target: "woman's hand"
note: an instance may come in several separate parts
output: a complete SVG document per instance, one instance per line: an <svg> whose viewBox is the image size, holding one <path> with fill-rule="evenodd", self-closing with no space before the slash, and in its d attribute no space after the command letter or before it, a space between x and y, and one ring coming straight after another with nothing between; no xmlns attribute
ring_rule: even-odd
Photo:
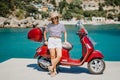
<svg viewBox="0 0 120 80"><path fill-rule="evenodd" d="M44 44L47 45L48 45L48 41L45 41Z"/></svg>

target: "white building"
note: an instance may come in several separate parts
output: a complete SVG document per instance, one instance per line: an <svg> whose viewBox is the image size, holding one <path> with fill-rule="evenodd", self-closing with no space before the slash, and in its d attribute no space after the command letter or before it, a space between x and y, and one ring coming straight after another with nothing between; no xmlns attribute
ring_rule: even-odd
<svg viewBox="0 0 120 80"><path fill-rule="evenodd" d="M99 5L96 1L92 0L83 0L82 5L83 10L98 10L99 9Z"/></svg>
<svg viewBox="0 0 120 80"><path fill-rule="evenodd" d="M97 23L105 23L105 21L106 21L104 17L92 17L92 22Z"/></svg>

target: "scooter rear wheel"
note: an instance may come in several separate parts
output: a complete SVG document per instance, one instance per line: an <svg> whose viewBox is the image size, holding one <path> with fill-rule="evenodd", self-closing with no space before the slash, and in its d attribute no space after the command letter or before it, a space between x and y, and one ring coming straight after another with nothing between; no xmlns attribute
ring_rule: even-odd
<svg viewBox="0 0 120 80"><path fill-rule="evenodd" d="M88 64L88 68L90 72L90 73L95 74L102 74L105 68L105 62L101 59L95 59L91 60Z"/></svg>
<svg viewBox="0 0 120 80"><path fill-rule="evenodd" d="M44 70L48 71L48 65L49 67L51 63L49 59L44 57L40 57L42 56L39 57L37 62L39 67Z"/></svg>

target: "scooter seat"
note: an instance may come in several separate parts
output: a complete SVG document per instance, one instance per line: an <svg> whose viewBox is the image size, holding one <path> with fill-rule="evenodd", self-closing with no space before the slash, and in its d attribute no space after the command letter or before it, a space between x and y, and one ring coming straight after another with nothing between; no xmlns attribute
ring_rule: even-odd
<svg viewBox="0 0 120 80"><path fill-rule="evenodd" d="M66 43L64 42L63 41L62 46L63 48L69 50L70 50L74 47L73 46L71 43L67 42Z"/></svg>

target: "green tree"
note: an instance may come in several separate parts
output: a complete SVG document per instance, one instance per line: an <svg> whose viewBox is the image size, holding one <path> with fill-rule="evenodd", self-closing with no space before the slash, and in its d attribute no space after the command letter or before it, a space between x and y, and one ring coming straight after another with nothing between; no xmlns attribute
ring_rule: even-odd
<svg viewBox="0 0 120 80"><path fill-rule="evenodd" d="M73 10L75 7L76 6L72 4L74 3L70 3L69 5L68 3L68 8Z"/></svg>
<svg viewBox="0 0 120 80"><path fill-rule="evenodd" d="M84 11L83 15L86 17L91 17L91 12L93 11Z"/></svg>
<svg viewBox="0 0 120 80"><path fill-rule="evenodd" d="M0 11L0 16L5 16L11 12L16 10L14 9L21 9L25 11L26 11L29 6L27 6L31 4L29 3L36 0L1 0L0 3L0 7L1 13ZM3 13L4 13L4 14L3 15Z"/></svg>
<svg viewBox="0 0 120 80"><path fill-rule="evenodd" d="M114 6L120 6L120 0L105 0L105 4L109 6L109 5Z"/></svg>
<svg viewBox="0 0 120 80"><path fill-rule="evenodd" d="M50 2L54 5L55 9L57 7L56 2L55 0L50 0Z"/></svg>
<svg viewBox="0 0 120 80"><path fill-rule="evenodd" d="M68 5L66 1L67 0L64 0L60 2L59 4L59 8L61 15L64 9L67 10Z"/></svg>
<svg viewBox="0 0 120 80"><path fill-rule="evenodd" d="M16 12L16 17L18 17L18 19L23 19L25 16L24 11L20 9L19 8Z"/></svg>
<svg viewBox="0 0 120 80"><path fill-rule="evenodd" d="M34 0L34 3L38 3L36 4L42 3L42 0Z"/></svg>
<svg viewBox="0 0 120 80"><path fill-rule="evenodd" d="M118 15L118 21L120 21L120 12Z"/></svg>
<svg viewBox="0 0 120 80"><path fill-rule="evenodd" d="M98 17L105 17L106 15L106 11L101 11L95 10L93 11L84 11L83 14L85 17L93 17L91 16Z"/></svg>
<svg viewBox="0 0 120 80"><path fill-rule="evenodd" d="M27 11L30 13L38 13L37 7L36 9L34 6L29 5L27 8Z"/></svg>
<svg viewBox="0 0 120 80"><path fill-rule="evenodd" d="M73 0L73 5L74 5L79 8L81 8L81 5L80 5L82 2L82 0Z"/></svg>
<svg viewBox="0 0 120 80"><path fill-rule="evenodd" d="M9 12L9 7L4 3L0 3L0 16L6 17Z"/></svg>
<svg viewBox="0 0 120 80"><path fill-rule="evenodd" d="M100 2L99 4L99 11L105 11L103 10L103 6Z"/></svg>
<svg viewBox="0 0 120 80"><path fill-rule="evenodd" d="M114 19L114 15L109 13L107 17L109 19Z"/></svg>
<svg viewBox="0 0 120 80"><path fill-rule="evenodd" d="M40 12L40 14L41 14L43 19L47 18L48 16L49 18L49 14L46 12Z"/></svg>
<svg viewBox="0 0 120 80"><path fill-rule="evenodd" d="M67 19L72 19L70 18L75 17L79 19L81 18L81 15L83 15L83 11L81 5L80 7L81 1L82 0L73 0L73 2L69 4L65 1L67 0L62 0L64 1L60 2L59 6L60 4L60 13L64 15L64 17L62 18Z"/></svg>
<svg viewBox="0 0 120 80"><path fill-rule="evenodd" d="M67 11L65 12L67 13L63 14L63 18L67 20L72 19L73 16L72 16L71 12Z"/></svg>

